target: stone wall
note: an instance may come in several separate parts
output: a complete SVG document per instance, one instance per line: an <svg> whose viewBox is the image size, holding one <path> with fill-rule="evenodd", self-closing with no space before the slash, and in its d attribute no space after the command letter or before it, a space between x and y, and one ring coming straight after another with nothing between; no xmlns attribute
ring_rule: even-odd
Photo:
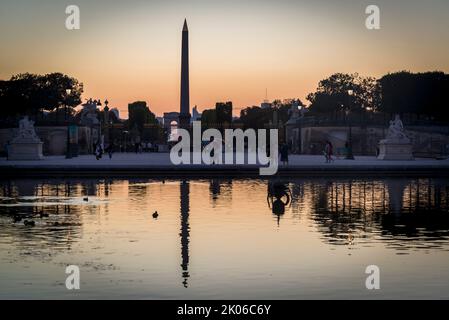
<svg viewBox="0 0 449 320"><path fill-rule="evenodd" d="M67 147L67 127L36 127L36 132L43 143L43 151L44 155L65 155ZM78 127L78 135L79 153L83 154L92 153L92 144L91 129L87 127ZM17 128L9 128L7 129L0 129L0 153L5 156L5 145L14 138L18 130Z"/></svg>

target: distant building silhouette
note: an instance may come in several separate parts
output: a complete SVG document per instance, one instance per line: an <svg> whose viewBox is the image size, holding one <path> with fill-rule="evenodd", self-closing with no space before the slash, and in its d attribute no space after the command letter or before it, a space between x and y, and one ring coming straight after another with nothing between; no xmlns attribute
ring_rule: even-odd
<svg viewBox="0 0 449 320"><path fill-rule="evenodd" d="M164 128L169 129L173 124L173 122L176 122L177 125L179 125L179 113L177 112L167 112L163 114L163 124Z"/></svg>
<svg viewBox="0 0 449 320"><path fill-rule="evenodd" d="M197 121L201 120L201 116L202 114L198 112L197 106L195 106L192 110L192 115L191 122L196 121Z"/></svg>
<svg viewBox="0 0 449 320"><path fill-rule="evenodd" d="M264 109L270 109L272 106L272 102L271 104L268 100L268 92L266 88L266 93L264 101L261 104L261 108Z"/></svg>
<svg viewBox="0 0 449 320"><path fill-rule="evenodd" d="M272 104L266 100L265 101L261 103L261 108L264 109L268 109L272 107Z"/></svg>

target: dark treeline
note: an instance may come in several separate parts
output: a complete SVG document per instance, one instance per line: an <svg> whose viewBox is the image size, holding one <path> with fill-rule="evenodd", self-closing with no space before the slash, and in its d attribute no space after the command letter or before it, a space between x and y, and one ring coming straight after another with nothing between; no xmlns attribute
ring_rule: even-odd
<svg viewBox="0 0 449 320"><path fill-rule="evenodd" d="M449 75L441 72L412 73L404 71L385 75L379 79L371 77L363 77L358 74L349 74L337 73L319 82L318 87L314 93L310 93L306 99L311 103L306 109L306 115L320 119L337 120L345 120L349 118L363 119L368 122L375 118L387 119L397 114L418 120L428 120L442 122L449 122L449 104L446 96L449 91ZM274 113L284 124L288 117L288 113L295 99L290 99L280 103L273 103L273 107L269 109L263 109L259 107L249 107L241 110L240 119L246 127L262 127L272 121ZM302 107L302 103L296 104Z"/></svg>
<svg viewBox="0 0 449 320"><path fill-rule="evenodd" d="M322 115L338 119L349 114L384 114L389 116L396 114L414 116L418 119L449 121L449 114L448 101L445 96L449 91L449 75L441 72L412 73L403 71L386 75L377 80L370 77L362 77L357 74L335 74L320 82L316 92L309 94L307 98L311 103L308 110L312 115Z"/></svg>
<svg viewBox="0 0 449 320"><path fill-rule="evenodd" d="M203 111L201 118L202 127L205 128L218 128L216 127L225 128L230 126L233 120L232 115L232 106L233 108L232 102L228 101L229 102L217 102L215 108L216 109L208 109Z"/></svg>
<svg viewBox="0 0 449 320"><path fill-rule="evenodd" d="M449 75L441 72L412 73L405 71L388 74L378 79L352 74L336 73L327 78L320 81L315 92L311 93L306 97L310 104L307 109L299 99L274 100L270 108L250 107L241 110L239 122L243 127L252 128L263 128L274 122L280 122L284 124L288 121L292 105L304 108L305 114L320 119L343 120L349 117L368 120L375 117L389 118L394 114L398 114L419 120L428 120L442 122L449 122L449 108L446 96L449 91ZM62 110L66 114L73 115L75 107L81 103L81 96L83 92L83 84L76 79L60 73L54 73L43 75L37 75L26 73L13 76L10 80L0 80L0 107L4 117L13 117L24 114L35 115L43 112L56 113ZM232 102L217 103L216 108L203 112L202 120L204 127L210 127L217 123L225 125L232 122ZM151 119L150 123L155 122L154 115L149 114ZM136 120L138 127L142 127L141 121Z"/></svg>
<svg viewBox="0 0 449 320"><path fill-rule="evenodd" d="M280 100L274 100L270 108L261 108L257 106L249 107L241 110L240 117L239 121L247 128L255 128L260 129L265 128L271 124L276 126L275 122L285 124L288 120L290 115L290 111L293 105L300 107L304 107L304 104L298 99L286 99L282 101Z"/></svg>

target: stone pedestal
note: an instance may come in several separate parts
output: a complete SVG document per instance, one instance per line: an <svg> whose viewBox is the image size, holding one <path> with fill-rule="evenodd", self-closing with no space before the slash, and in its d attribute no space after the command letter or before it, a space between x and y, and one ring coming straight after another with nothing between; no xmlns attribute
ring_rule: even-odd
<svg viewBox="0 0 449 320"><path fill-rule="evenodd" d="M44 158L43 156L42 149L43 143L36 134L34 127L34 122L27 117L29 116L25 116L22 120L19 121L19 128L17 136L13 140L9 146L8 151L8 160L40 160Z"/></svg>
<svg viewBox="0 0 449 320"><path fill-rule="evenodd" d="M382 140L379 144L379 151L378 160L414 160L412 152L413 147L411 143L408 142L392 141L388 140Z"/></svg>
<svg viewBox="0 0 449 320"><path fill-rule="evenodd" d="M12 143L9 145L8 156L8 160L41 160L45 157L43 157L42 149L43 143L41 142L22 143Z"/></svg>
<svg viewBox="0 0 449 320"><path fill-rule="evenodd" d="M410 140L405 133L404 127L399 115L396 115L394 120L390 121L390 125L388 131L386 139L380 141L379 146L379 151L378 160L414 160L412 152L413 146Z"/></svg>

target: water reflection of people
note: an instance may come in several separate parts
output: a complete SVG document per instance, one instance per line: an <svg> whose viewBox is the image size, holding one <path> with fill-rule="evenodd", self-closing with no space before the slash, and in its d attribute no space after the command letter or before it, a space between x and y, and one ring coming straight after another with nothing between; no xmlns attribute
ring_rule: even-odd
<svg viewBox="0 0 449 320"><path fill-rule="evenodd" d="M290 205L291 201L291 194L290 190L286 184L279 182L268 182L268 187L267 200L269 208L273 211L271 212L276 215L278 224L279 225L280 218L285 212L285 208Z"/></svg>
<svg viewBox="0 0 449 320"><path fill-rule="evenodd" d="M211 179L209 188L211 196L212 196L212 200L217 200L219 195L220 195L221 189L220 181L216 179Z"/></svg>
<svg viewBox="0 0 449 320"><path fill-rule="evenodd" d="M209 194L210 198L212 201L212 205L215 206L216 202L219 200L223 202L224 203L230 203L232 200L232 198L233 180L225 179L216 179L214 178L209 180Z"/></svg>

